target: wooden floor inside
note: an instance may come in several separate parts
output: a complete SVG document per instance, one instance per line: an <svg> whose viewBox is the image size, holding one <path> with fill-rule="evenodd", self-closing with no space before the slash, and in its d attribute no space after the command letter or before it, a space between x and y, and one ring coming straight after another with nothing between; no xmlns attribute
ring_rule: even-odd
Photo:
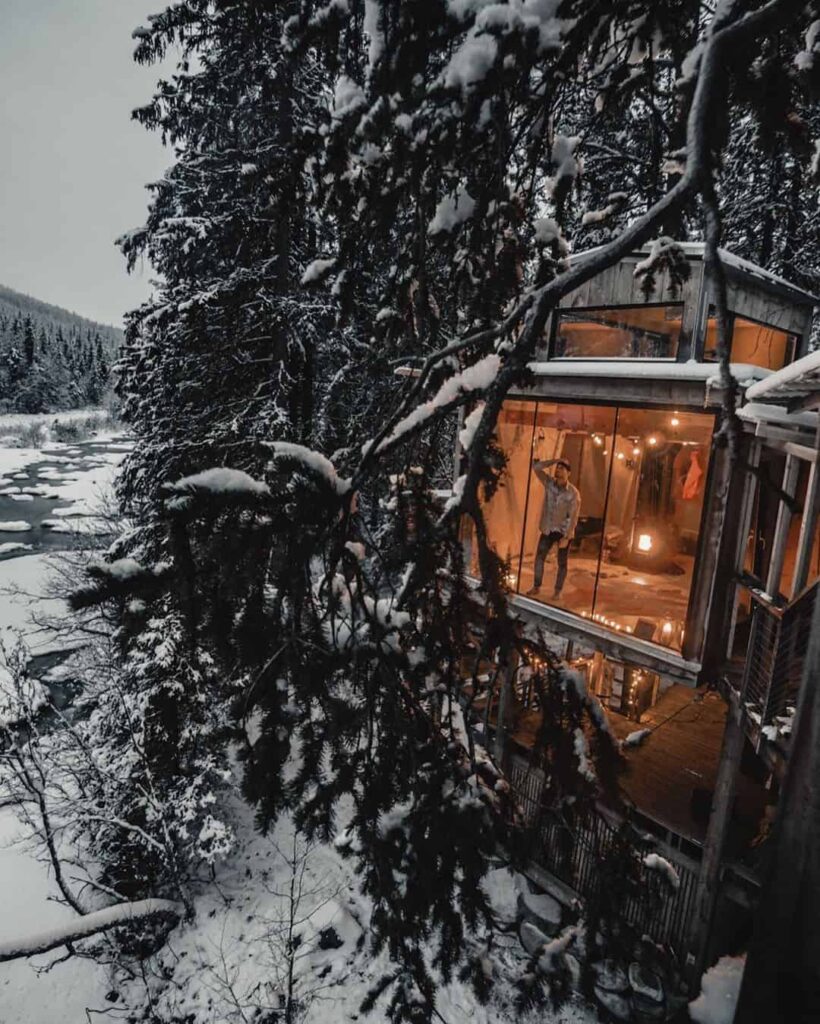
<svg viewBox="0 0 820 1024"><path fill-rule="evenodd" d="M638 729L651 729L652 733L641 746L627 749L621 784L624 795L644 815L671 832L699 844L704 841L712 793L716 780L727 707L725 701L715 692L673 684L660 698L655 706L644 712L639 723L608 709L607 715L613 734L621 740ZM744 861L752 839L757 835L768 795L760 779L740 772L727 855ZM539 723L539 712L521 711L516 719L513 742L527 752L532 749Z"/></svg>

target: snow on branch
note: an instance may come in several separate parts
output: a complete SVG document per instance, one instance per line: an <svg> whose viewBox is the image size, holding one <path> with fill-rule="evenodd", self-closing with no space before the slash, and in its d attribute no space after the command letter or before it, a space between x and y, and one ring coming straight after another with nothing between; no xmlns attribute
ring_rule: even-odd
<svg viewBox="0 0 820 1024"><path fill-rule="evenodd" d="M321 477L339 495L343 495L349 492L351 485L350 481L339 476L333 463L324 455L299 444L287 442L270 442L265 444L271 451L273 460L281 459L295 462L312 474Z"/></svg>
<svg viewBox="0 0 820 1024"><path fill-rule="evenodd" d="M461 445L465 452L468 452L472 444L482 416L485 406L485 402L479 402L471 413L465 417L463 427L459 434L459 440Z"/></svg>
<svg viewBox="0 0 820 1024"><path fill-rule="evenodd" d="M637 263L634 270L634 277L640 278L661 267L671 258L683 255L682 248L677 241L668 236L662 236L652 241L650 245L649 253L645 259Z"/></svg>
<svg viewBox="0 0 820 1024"><path fill-rule="evenodd" d="M502 358L494 353L484 357L468 367L444 381L433 398L421 404L396 424L390 435L379 443L377 451L381 452L411 431L424 424L439 411L445 409L470 393L485 390L494 382L500 368Z"/></svg>
<svg viewBox="0 0 820 1024"><path fill-rule="evenodd" d="M142 900L114 905L73 919L65 924L41 931L19 939L10 939L0 942L0 962L5 962L46 952L116 927L138 922L165 918L177 921L184 915L185 909L181 903L163 899L150 898Z"/></svg>
<svg viewBox="0 0 820 1024"><path fill-rule="evenodd" d="M794 60L795 66L801 71L807 72L813 69L815 65L815 59L820 53L820 18L811 22L805 33L805 48L797 54Z"/></svg>
<svg viewBox="0 0 820 1024"><path fill-rule="evenodd" d="M463 186L459 186L454 194L446 196L438 203L435 214L427 229L429 235L452 231L471 217L474 213L476 204L474 199Z"/></svg>
<svg viewBox="0 0 820 1024"><path fill-rule="evenodd" d="M301 278L300 282L303 286L310 284L317 284L324 280L334 267L337 261L333 258L329 259L318 258L313 260L306 268Z"/></svg>
<svg viewBox="0 0 820 1024"><path fill-rule="evenodd" d="M243 471L226 467L214 467L198 473L188 476L166 486L165 490L170 493L182 495L203 494L237 496L241 495L257 497L268 496L270 492L266 484L256 480Z"/></svg>
<svg viewBox="0 0 820 1024"><path fill-rule="evenodd" d="M664 876L673 889L677 890L680 885L680 878L678 873L669 861L657 854L653 853L649 853L643 859L643 863L646 868L656 872Z"/></svg>
<svg viewBox="0 0 820 1024"><path fill-rule="evenodd" d="M583 214L581 222L582 226L587 226L602 223L609 220L613 216L621 209L628 200L628 195L623 192L614 192L607 196L606 204L602 209L594 210L588 210Z"/></svg>

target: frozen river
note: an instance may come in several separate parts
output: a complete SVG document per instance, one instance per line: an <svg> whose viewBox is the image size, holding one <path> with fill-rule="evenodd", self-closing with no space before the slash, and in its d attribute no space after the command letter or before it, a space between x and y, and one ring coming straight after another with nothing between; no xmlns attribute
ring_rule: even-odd
<svg viewBox="0 0 820 1024"><path fill-rule="evenodd" d="M131 445L122 435L107 435L72 444L46 444L41 449L0 448L0 638L7 643L22 633L34 657L34 674L60 660L63 643L31 623L31 612L62 613L62 602L45 596L50 554L86 543L90 534L102 538L115 527L105 514L115 470ZM42 971L60 956L59 952L0 965L0 1024L84 1024L96 1020L110 1020L111 1004L106 1001L106 975L93 962L77 958ZM54 888L47 869L22 839L22 830L13 812L0 809L0 940L51 926L72 912L53 901Z"/></svg>

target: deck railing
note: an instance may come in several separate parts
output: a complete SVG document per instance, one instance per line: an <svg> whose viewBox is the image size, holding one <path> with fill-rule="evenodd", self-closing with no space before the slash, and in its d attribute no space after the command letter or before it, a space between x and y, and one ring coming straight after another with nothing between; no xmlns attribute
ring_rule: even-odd
<svg viewBox="0 0 820 1024"><path fill-rule="evenodd" d="M517 796L527 824L534 828L536 837L535 862L582 897L593 897L600 879L600 866L617 829L602 813L592 812L585 819L574 822L571 832L554 818L540 818L540 803L544 780L540 770L529 765L525 758L512 753L507 766L508 778ZM650 870L645 867L636 852L637 867L647 882L642 888L647 897L630 900L625 906L625 915L629 923L658 942L668 944L683 963L688 952L698 870L698 866L677 852L664 848L658 851L672 863L679 877L679 886L659 903L649 895L656 889L651 883Z"/></svg>
<svg viewBox="0 0 820 1024"><path fill-rule="evenodd" d="M808 644L814 607L820 592L820 581L816 581L784 608L777 607L762 595L752 592L753 607L751 629L741 693L745 709L755 728L753 737L759 750L764 739L783 741L789 730L788 724L797 702Z"/></svg>

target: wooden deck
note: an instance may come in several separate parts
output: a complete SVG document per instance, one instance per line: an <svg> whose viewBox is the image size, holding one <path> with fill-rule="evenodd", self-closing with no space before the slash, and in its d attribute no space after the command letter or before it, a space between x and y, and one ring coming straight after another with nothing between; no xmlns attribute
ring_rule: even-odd
<svg viewBox="0 0 820 1024"><path fill-rule="evenodd" d="M639 724L613 711L606 711L612 731L620 740L638 729L651 728L652 733L641 746L626 751L626 766L620 782L624 794L640 813L674 835L701 845L705 837L712 792L715 786L726 714L726 704L716 692L673 685L662 696L656 705L644 713ZM744 861L751 841L757 833L767 800L767 793L761 781L741 773L738 779L736 802L727 856ZM512 741L526 752L532 748L538 727L539 713L535 711L520 711L516 718Z"/></svg>

